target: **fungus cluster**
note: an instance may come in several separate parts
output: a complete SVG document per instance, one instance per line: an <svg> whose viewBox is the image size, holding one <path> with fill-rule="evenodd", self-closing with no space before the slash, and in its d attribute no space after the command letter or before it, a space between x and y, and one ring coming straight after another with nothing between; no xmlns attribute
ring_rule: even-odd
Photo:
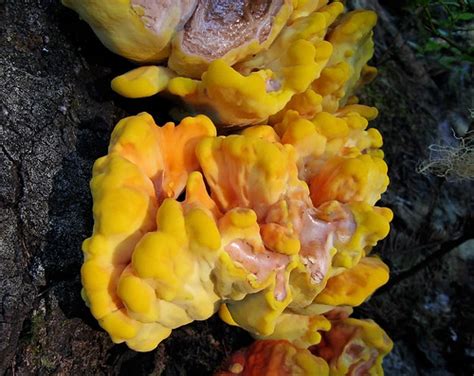
<svg viewBox="0 0 474 376"><path fill-rule="evenodd" d="M379 258L369 256L370 249L388 233L391 210L373 206L388 185L387 168L381 157L380 136L376 130L366 130L367 120L362 115L370 109L358 106L341 110L338 116L323 112L310 121L291 111L275 128L263 125L247 128L239 134L217 137L213 123L203 115L185 119L176 127L172 122L158 128L150 115L144 113L121 120L113 131L108 155L96 161L91 182L95 223L92 237L84 242L85 261L82 270L84 294L93 314L116 342L127 342L128 346L139 351L151 350L174 329L195 320L207 319L218 310L225 321L242 327L260 338L293 338L297 343L309 346L319 342L320 336L314 330L326 328L326 320L313 318L339 308L357 306L388 280L388 268Z"/></svg>
<svg viewBox="0 0 474 376"><path fill-rule="evenodd" d="M82 269L83 296L95 318L117 344L123 342L136 351L151 351L176 328L197 320L204 320L217 312L227 324L241 326L259 340L248 349L239 352L222 375L247 375L332 374L380 374L382 357L391 349L391 341L374 322L349 318L353 308L361 304L388 280L389 268L377 257L370 254L372 248L388 234L392 211L375 205L388 186L387 167L383 159L381 134L367 124L377 116L377 109L359 104L353 91L373 77L376 69L366 65L373 52L372 30L377 19L373 11L345 12L341 2L289 0L259 1L198 0L176 1L128 0L62 0L86 20L109 49L138 62L166 61L164 65L141 66L112 80L112 89L126 97L139 98L165 92L177 95L194 108L210 114L218 127L243 126L238 133L220 137L212 120L203 114L159 127L147 112L120 120L112 133L108 154L95 162L92 181L94 227L92 236L83 243L85 260Z"/></svg>
<svg viewBox="0 0 474 376"><path fill-rule="evenodd" d="M281 117L287 109L292 109L307 117L323 110L333 113L340 107L351 101L352 90L375 75L375 69L366 65L373 52L372 29L376 22L376 14L370 11L355 11L344 14L344 5L340 2L291 0L191 0L185 1L117 0L104 1L92 0L63 0L64 4L76 10L90 25L105 45L114 52L140 63L164 62L162 66L143 66L116 78L112 83L112 88L121 95L132 98L148 97L163 92L182 98L195 113L207 113L220 125L241 126L251 124L268 123L271 117Z"/></svg>
<svg viewBox="0 0 474 376"><path fill-rule="evenodd" d="M235 353L227 361L222 370L217 372L215 376L284 376L303 375L334 376L345 375L383 375L382 359L392 349L392 342L381 328L371 320L363 320L348 318L343 315L338 314L339 317L333 317L328 320L330 329L323 332L321 341L319 344L308 347L300 347L286 340L258 340L250 346Z"/></svg>

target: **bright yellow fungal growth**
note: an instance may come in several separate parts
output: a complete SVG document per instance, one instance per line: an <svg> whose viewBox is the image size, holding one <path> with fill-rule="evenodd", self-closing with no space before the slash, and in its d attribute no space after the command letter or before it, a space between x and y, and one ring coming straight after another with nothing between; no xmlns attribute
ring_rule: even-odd
<svg viewBox="0 0 474 376"><path fill-rule="evenodd" d="M253 4L249 1L241 2L234 6L227 0L208 2L194 0L178 1L124 0L101 1L97 0L63 0L64 5L74 10L88 23L105 46L112 51L129 59L140 63L158 62L168 58L170 67L181 74L199 77L209 63L217 57L222 58L231 65L268 47L273 41L290 18L311 11L315 6L307 4L293 4L293 0L273 1L269 0ZM214 49L207 48L205 44L216 44Z"/></svg>
<svg viewBox="0 0 474 376"><path fill-rule="evenodd" d="M387 266L380 260L374 257L366 257L353 267L329 279L325 288L315 299L315 303L318 303L333 306L357 306L363 303L367 297L371 295L376 289L385 284L388 280L389 271Z"/></svg>
<svg viewBox="0 0 474 376"><path fill-rule="evenodd" d="M166 91L180 97L197 108L211 108L214 116L218 118L221 123L232 125L254 124L265 120L271 115L281 110L294 94L303 92L318 75L330 56L330 45L326 42L320 42L320 48L317 54L313 45L305 40L299 40L289 48L286 54L277 59L274 70L264 69L253 72L248 75L243 75L229 65L223 60L216 60L212 62L200 80L195 80L185 77L177 77L169 79L169 74L163 70L159 73L166 76L147 81L152 87L146 87L149 92L158 93L166 87L160 84L167 81ZM114 79L112 86L114 90L128 97L135 98L142 96L142 88L127 77L139 76L138 68Z"/></svg>
<svg viewBox="0 0 474 376"><path fill-rule="evenodd" d="M147 26L147 21L144 22L144 12L141 6L133 6L131 0L110 0L106 1L90 0L64 0L63 4L75 10L91 27L104 45L110 50L131 60L139 62L155 62L165 59L169 53L169 45L175 29L178 25L182 16L180 8L175 1L166 7L166 17L158 17L160 21L160 29L158 34L152 28Z"/></svg>
<svg viewBox="0 0 474 376"><path fill-rule="evenodd" d="M351 105L342 108L336 113L321 112L309 119L305 118L295 111L287 111L280 122L276 123L274 127L283 144L292 144L296 148L299 177L309 183L312 194L313 201L317 204L323 203L326 199L340 199L336 197L337 185L341 184L343 179L350 179L352 184L352 194L349 187L345 194L355 196L342 202L353 201L366 201L373 205L380 197L388 185L387 168L383 158L383 152L379 149L382 145L382 138L379 132L374 128L367 129L368 121L376 117L377 113L375 108L359 105ZM338 181L334 181L328 177L335 168L345 170L335 176ZM323 183L327 184L327 188L322 187ZM355 185L359 191L354 191Z"/></svg>
<svg viewBox="0 0 474 376"><path fill-rule="evenodd" d="M329 329L328 320L321 315L340 307L359 305L387 280L387 267L378 259L366 257L372 247L388 233L391 210L372 206L386 187L386 169L379 152L380 140L366 131L367 118L375 115L370 108L354 106L342 109L337 114L321 113L310 121L290 111L275 130L268 126L249 127L239 135L217 137L212 122L203 115L185 119L176 127L172 122L158 128L149 114L144 113L121 120L112 133L109 154L95 162L91 187L94 200L94 234L84 242L85 261L82 270L83 294L93 313L115 342L124 342L137 351L148 351L169 335L172 329L196 320L204 320L221 308L220 314L225 321L242 327L257 336L292 340L303 346L319 343L322 331ZM315 167L310 169L304 164L307 159L313 161ZM186 194L183 201L177 201L184 189Z"/></svg>
<svg viewBox="0 0 474 376"><path fill-rule="evenodd" d="M158 198L167 197L176 197L183 190L189 173L198 168L197 160L193 152L199 139L217 134L215 128L211 121L206 116L198 116L194 118L187 118L182 121L180 127L175 127L174 123L167 123L162 128L158 128L149 114L141 113L141 114L123 119L117 125L112 134L109 149L109 155L117 154L139 167L155 186L155 192Z"/></svg>
<svg viewBox="0 0 474 376"><path fill-rule="evenodd" d="M132 60L145 63L168 60L164 66L142 66L113 79L111 89L128 98L142 98L164 93L180 97L192 109L209 114L222 126L253 126L236 135L218 138L212 120L202 115L158 127L146 112L120 121L113 131L107 155L95 161L91 185L95 225L92 236L83 242L84 260L82 271L83 295L93 314L115 343L124 342L137 351L151 351L177 327L212 316L217 310L224 321L244 328L257 337L289 341L320 355L320 359L283 341L258 347L260 360L275 356L266 369L270 374L335 375L358 371L363 374L380 374L381 358L390 350L391 342L373 322L349 319L351 308L361 304L388 280L388 267L376 257L368 257L373 246L388 234L392 211L375 205L389 184L379 131L366 127L377 115L377 109L357 104L354 90L374 77L377 70L366 65L373 53L372 31L377 19L372 11L344 12L343 2L297 0L232 2L228 0L163 2L147 0L62 0L85 19L108 48ZM238 375L245 367L239 361L231 366Z"/></svg>
<svg viewBox="0 0 474 376"><path fill-rule="evenodd" d="M177 128L171 123L159 129L147 113L121 120L113 132L108 155L95 162L91 186L94 202L93 208L95 221L94 235L83 243L85 261L81 272L85 295L92 312L116 343L126 341L129 346L140 351L152 350L162 339L167 337L176 323L170 323L169 317L174 317L180 323L190 322L186 307L170 304L165 298L183 295L189 297L190 292L176 286L177 280L175 274L170 275L156 259L169 260L161 253L178 255L182 250L184 239L180 228L178 232L169 226L177 226L175 222L169 225L160 213L166 210L178 221L182 209L165 204L161 205L156 223L155 214L162 198L175 196L181 192L188 173L197 168L193 148L199 138L215 134L215 128L206 117L186 118ZM197 272L182 256L174 269L180 277L184 273L191 278L196 276L187 272ZM199 307L196 311L214 309L214 297L210 294L212 302ZM156 285L150 285L143 277L160 279ZM172 155L165 139L174 140ZM155 294L164 294L164 300L155 302ZM163 231L153 232L160 224L164 227ZM192 226L192 216L190 212L187 218Z"/></svg>
<svg viewBox="0 0 474 376"><path fill-rule="evenodd" d="M335 157L329 160L324 166L312 179L310 185L314 186L312 198L315 205L319 205L330 200L337 200L341 202L348 202L353 201L362 202L366 202L372 205L379 200L381 195L385 190L388 184L387 167L384 161L380 158L375 158L367 154L361 154L354 158L342 157Z"/></svg>
<svg viewBox="0 0 474 376"><path fill-rule="evenodd" d="M194 10L192 1L186 3L185 10L179 10L180 6L164 5L159 17L153 17L148 13L157 11L149 0L131 0L122 4L112 13L108 6L101 7L91 0L84 4L76 0L64 0L66 4L79 11L107 42L109 47L117 52L122 46L120 40L136 38L148 41L141 34L124 37L121 30L109 36L106 30L120 27L114 23L121 19L125 24L124 28L133 28L135 22L146 22L136 29L154 38L162 37L158 29L176 24L176 20L185 17L186 26L163 36L166 42L160 54L168 55L170 40L172 39L171 55L167 67L142 67L113 79L112 88L121 95L132 98L146 97L164 92L180 97L195 110L209 114L221 126L241 126L267 122L271 124L280 123L288 110L295 110L303 117L310 119L322 111L335 114L342 105L356 102L352 97L357 88L375 76L376 70L366 64L373 54L372 30L376 22L376 15L370 11L354 11L344 14L343 2L311 1L269 1L265 16L249 16L248 20L257 20L266 26L255 30L255 36L251 38L252 26L240 30L242 23L224 12L233 10L225 0L206 3L201 1ZM140 7L145 9L145 15L131 11L127 22L123 21L123 11L136 3L141 3ZM241 12L257 15L259 5L249 3ZM235 36L219 44L210 37L215 34L215 38L225 38L227 34ZM138 60L134 46L127 57ZM218 33L215 22L222 21L224 25ZM217 12L214 18L203 15ZM147 47L143 47L143 53L151 50ZM154 59L143 58L144 63ZM120 41L111 44L111 39ZM234 42L243 37L241 43ZM168 21L166 14L172 15ZM237 29L233 30L233 20ZM90 14L91 9L98 13ZM105 22L105 27L98 26Z"/></svg>
<svg viewBox="0 0 474 376"><path fill-rule="evenodd" d="M216 60L210 64L207 70L202 76L201 80L192 81L188 78L178 77L171 80L168 86L169 93L180 96L187 102L199 108L210 105L215 111L220 123L237 125L254 124L265 120L271 115L281 110L294 94L303 92L318 75L329 58L331 51L331 46L326 42L320 42L318 50L310 42L300 39L290 46L283 55L278 56L274 62L263 69L243 75L222 60Z"/></svg>
<svg viewBox="0 0 474 376"><path fill-rule="evenodd" d="M234 68L246 76L253 71L267 67L273 70L278 67L278 62L287 49L297 42L302 40L310 42L316 48L316 56L325 66L333 51L332 45L324 40L326 33L339 14L343 12L343 5L340 3L334 3L322 9L307 16L299 18L293 23L287 26L280 34L273 44L267 49L237 64Z"/></svg>
<svg viewBox="0 0 474 376"><path fill-rule="evenodd" d="M336 27L332 30L327 39L333 46L333 53L327 67L322 73L320 78L313 83L312 88L323 96L323 110L330 112L335 112L340 107L346 103L360 79L362 73L373 75L374 72L365 68L366 64L373 54L374 45L372 38L372 31L377 21L377 17L375 13L371 11L361 11L359 10L348 13L341 19Z"/></svg>
<svg viewBox="0 0 474 376"><path fill-rule="evenodd" d="M388 235L390 228L389 224L393 218L392 212L389 208L373 207L365 203L351 203L350 205L356 224L356 228L350 240L338 248L338 252L334 255L333 262L334 267L350 268L356 265L365 255L369 254L371 250L379 240L384 238Z"/></svg>
<svg viewBox="0 0 474 376"><path fill-rule="evenodd" d="M339 294L332 304L317 298L328 281L353 269L375 244L373 240L387 236L391 214L388 209L372 207L388 184L386 167L379 155L377 148L380 144L372 141L371 133L365 130L368 121L362 115L375 116L370 108L356 106L350 109L342 110L338 117L323 113L312 121L301 118L296 114L288 119L287 124L277 128L281 138L269 127L259 126L246 129L241 136L205 140L198 146L197 155L207 181L211 188L212 196L223 211L238 207L251 207L257 214L261 237L266 248L281 254L292 255L296 252L301 258L290 271L290 289L281 301L275 300L275 285L263 293L248 295L241 300L227 302L225 319L261 336L277 333L281 315L291 311L306 314L324 313L337 305L359 305L387 280L387 270L381 267L373 269L374 275L367 285L361 282L349 291L338 290ZM346 163L363 163L364 168L361 174L367 178L353 179L353 169L340 170L339 178L353 181L346 197L332 193L326 196L326 188L315 181L311 187L317 200L307 201L307 187L295 177L297 170L281 161L289 160L291 164L303 156L310 156L313 161L319 161L318 172L323 171L331 161L343 158ZM367 275L364 261L351 275L353 280L363 280ZM279 142L296 145L294 148L282 148ZM329 242L327 238L337 230L338 235ZM298 164L299 175L302 175L303 164ZM307 174L306 180L316 180L313 175ZM319 250L315 254L312 246Z"/></svg>
<svg viewBox="0 0 474 376"><path fill-rule="evenodd" d="M393 343L384 331L375 323L371 320L361 320L349 318L333 321L330 330L322 333L323 339L320 344L311 348L311 352L316 356L323 358L329 365L329 375L340 376L349 374L360 375L383 375L382 363L383 357L389 353L393 347Z"/></svg>
<svg viewBox="0 0 474 376"><path fill-rule="evenodd" d="M312 375L325 376L329 376L329 368L326 362L321 358L313 356L308 349L298 347L285 340L266 340L264 341L257 341L247 348L238 351L232 355L225 365L225 369L216 373L215 376L233 376L238 375L257 376L308 376Z"/></svg>
<svg viewBox="0 0 474 376"><path fill-rule="evenodd" d="M382 363L383 357L391 351L393 343L383 330L371 320L361 320L344 317L328 317L320 316L317 320L326 323L319 337L321 342L314 346L299 342L290 343L286 340L257 340L250 347L236 351L226 363L226 371L217 372L216 376L246 375L273 376L286 376L299 375L308 376L383 375ZM290 322L290 326L295 324Z"/></svg>
<svg viewBox="0 0 474 376"><path fill-rule="evenodd" d="M313 316L305 316L292 313L284 313L278 318L275 330L271 335L262 337L256 336L257 338L272 339L284 339L288 340L297 346L304 348L320 343L322 337L320 333L322 331L327 331L330 329L331 325L330 321L323 315Z"/></svg>
<svg viewBox="0 0 474 376"><path fill-rule="evenodd" d="M294 3L295 3L294 7L295 7L294 11L291 17L291 21L293 21L298 18L306 16L310 14L314 11L317 10L327 4L328 0L295 0Z"/></svg>
<svg viewBox="0 0 474 376"><path fill-rule="evenodd" d="M335 26L326 37L326 41L331 44L333 51L327 64L319 76L305 92L295 95L288 103L283 111L270 119L272 123L280 121L287 110L295 110L308 119L322 111L333 113L346 104L357 88L363 84L369 82L377 73L375 68L366 66L373 54L372 30L375 25L377 18L375 13L370 11L354 11L346 14L336 22ZM340 13L339 9L340 3L335 2L319 10L319 12L325 11L334 16Z"/></svg>
<svg viewBox="0 0 474 376"><path fill-rule="evenodd" d="M174 77L175 75L172 71L164 67L152 66L145 66L133 70L112 80L111 86L113 90L124 97L133 98L140 98L152 96L166 88L170 79Z"/></svg>
<svg viewBox="0 0 474 376"><path fill-rule="evenodd" d="M297 178L297 169L294 162L293 149L277 143L273 143L259 137L252 137L247 134L243 135L232 135L227 137L209 138L200 143L196 151L197 157L212 191L213 197L222 209L226 211L236 207L249 207L255 210L260 219L266 214L266 210L278 201L288 189L307 190L307 186ZM246 188L248 182L253 183Z"/></svg>

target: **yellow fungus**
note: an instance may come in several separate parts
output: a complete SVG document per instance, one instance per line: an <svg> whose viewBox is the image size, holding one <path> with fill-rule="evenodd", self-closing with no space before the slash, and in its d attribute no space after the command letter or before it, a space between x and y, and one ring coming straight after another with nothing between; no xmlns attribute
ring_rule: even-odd
<svg viewBox="0 0 474 376"><path fill-rule="evenodd" d="M355 106L336 114L320 113L313 119L306 119L290 110L275 128L261 125L246 129L239 135L216 137L213 123L204 116L184 119L178 126L170 123L159 129L147 113L121 120L112 134L108 155L96 162L91 187L93 192L95 225L93 236L84 242L85 263L82 268L84 295L93 313L115 342L125 342L137 351L148 351L175 328L195 320L206 319L218 310L225 321L242 327L257 336L290 339L305 346L321 341L320 331L328 329L328 321L320 315L338 306L356 306L387 280L388 270L380 260L365 257L372 247L387 234L391 217L390 209L373 207L388 183L386 166L377 154L379 142L365 130L372 110ZM185 200L177 199L185 190ZM295 322L306 323L302 326L293 326Z"/></svg>

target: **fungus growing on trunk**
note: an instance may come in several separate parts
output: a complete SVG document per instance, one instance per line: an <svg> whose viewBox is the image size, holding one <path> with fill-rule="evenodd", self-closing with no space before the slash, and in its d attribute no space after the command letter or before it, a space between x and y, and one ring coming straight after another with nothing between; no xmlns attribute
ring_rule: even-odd
<svg viewBox="0 0 474 376"><path fill-rule="evenodd" d="M312 183L313 199L308 184L312 174L301 180L297 138L284 138L285 144L270 126L250 127L238 135L217 138L214 124L203 115L185 119L176 127L172 122L158 128L149 114L142 114L119 121L112 134L108 155L96 160L91 183L95 224L93 234L83 245L85 260L82 269L83 294L93 314L116 342L124 342L137 351L150 351L175 328L196 320L204 320L221 308L221 318L234 325L239 325L258 337L291 338L305 344L318 343L318 334L303 334L326 325L324 320L310 320L299 329L287 319L293 314L303 318L293 321L303 323L311 316L362 303L377 287L386 282L387 268L380 260L366 256L372 246L386 235L391 217L388 209L372 207L373 201L359 202L359 195L350 195L339 201L339 194L323 189L324 201L317 201L320 182ZM325 131L320 133L321 140L331 136L339 147L348 135ZM320 170L324 171L328 151L322 150ZM354 182L353 190L358 192L366 182L362 179ZM290 120L282 129L286 135L293 126ZM353 152L344 158L357 160L358 154ZM340 153L342 149L334 148L330 151ZM184 191L185 200L177 200ZM369 189L366 195L373 197Z"/></svg>
<svg viewBox="0 0 474 376"><path fill-rule="evenodd" d="M303 117L310 118L322 111L334 113L343 105L355 102L354 91L374 76L377 71L366 64L373 54L372 30L376 21L376 14L370 11L354 11L345 13L342 2L277 0L239 1L219 0L171 1L131 0L127 1L63 0L64 4L74 9L88 22L105 45L113 51L137 62L144 63L163 61L163 67L144 67L118 77L111 85L119 94L133 98L145 97L165 92L181 98L197 113L207 113L219 126L243 126L251 124L280 122L287 110L297 110Z"/></svg>
<svg viewBox="0 0 474 376"><path fill-rule="evenodd" d="M384 356L390 352L393 344L384 331L371 320L361 320L349 318L327 320L329 327L322 332L319 344L311 346L298 346L286 340L258 340L248 347L235 352L225 363L222 370L217 372L215 376L290 376L294 375L309 376L330 376L348 375L353 376L376 375L383 375L381 364Z"/></svg>

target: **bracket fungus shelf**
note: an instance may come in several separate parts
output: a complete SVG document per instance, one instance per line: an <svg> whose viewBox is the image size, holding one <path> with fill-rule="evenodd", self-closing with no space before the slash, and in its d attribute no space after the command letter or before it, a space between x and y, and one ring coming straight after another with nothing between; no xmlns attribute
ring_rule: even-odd
<svg viewBox="0 0 474 376"><path fill-rule="evenodd" d="M158 128L150 115L143 113L120 121L112 134L108 155L95 162L91 185L94 202L95 233L84 244L85 262L82 269L84 296L93 314L116 342L126 342L131 348L141 351L151 350L175 328L196 320L204 320L219 310L224 321L242 327L258 337L300 335L302 328L288 328L286 315L309 316L323 314L339 307L357 306L388 280L388 267L379 259L369 255L371 247L388 234L392 211L374 205L388 184L387 169L379 151L380 137L376 131L365 130L367 122L356 107L341 112L339 117L324 112L325 123L289 115L274 129L269 126L256 126L245 129L241 134L217 137L215 127L207 117L186 118L178 126L170 123ZM311 336L302 342L306 345L316 344L317 336Z"/></svg>
<svg viewBox="0 0 474 376"><path fill-rule="evenodd" d="M331 312L328 316L318 316L328 324L322 330L320 343L309 347L299 346L287 340L258 340L247 348L238 351L229 358L224 366L224 370L216 372L216 376L283 376L304 375L333 376L346 375L383 375L382 363L383 357L391 351L393 343L382 329L371 320L362 320L349 318L344 314L339 313L335 315Z"/></svg>
<svg viewBox="0 0 474 376"><path fill-rule="evenodd" d="M251 1L247 0L167 1L133 0L126 1L62 0L65 5L77 11L109 49L140 64L163 62L161 66L147 65L115 78L111 87L121 95L132 98L148 97L162 92L183 99L191 112L207 114L220 126L243 126L251 124L273 123L289 109L297 110L300 114L309 117L322 110L333 113L340 107L356 100L353 96L354 89L373 78L377 70L366 65L373 53L372 30L377 20L373 11L359 10L345 13L343 4L337 1L267 0Z"/></svg>
<svg viewBox="0 0 474 376"><path fill-rule="evenodd" d="M381 374L381 360L391 347L391 339L373 322L349 318L353 307L359 306L389 279L389 270L382 260L370 254L372 248L388 234L392 211L375 205L389 184L380 133L367 124L378 115L375 108L359 104L354 92L374 77L377 69L366 65L373 53L372 31L377 18L374 12L363 10L345 12L342 2L288 0L230 1L226 0L174 1L129 0L123 1L63 0L64 4L76 10L109 49L143 65L112 80L112 90L128 98L141 98L163 93L181 98L198 115L159 127L147 112L121 120L112 133L108 154L95 162L91 184L95 225L92 236L84 242L83 295L94 316L117 344L123 342L136 351L151 351L175 329L196 320L204 320L218 312L224 322L243 328L259 340L249 349L237 354L228 374L252 375L265 361L265 375L283 363L278 374L332 374ZM218 127L241 127L238 133L218 137Z"/></svg>

